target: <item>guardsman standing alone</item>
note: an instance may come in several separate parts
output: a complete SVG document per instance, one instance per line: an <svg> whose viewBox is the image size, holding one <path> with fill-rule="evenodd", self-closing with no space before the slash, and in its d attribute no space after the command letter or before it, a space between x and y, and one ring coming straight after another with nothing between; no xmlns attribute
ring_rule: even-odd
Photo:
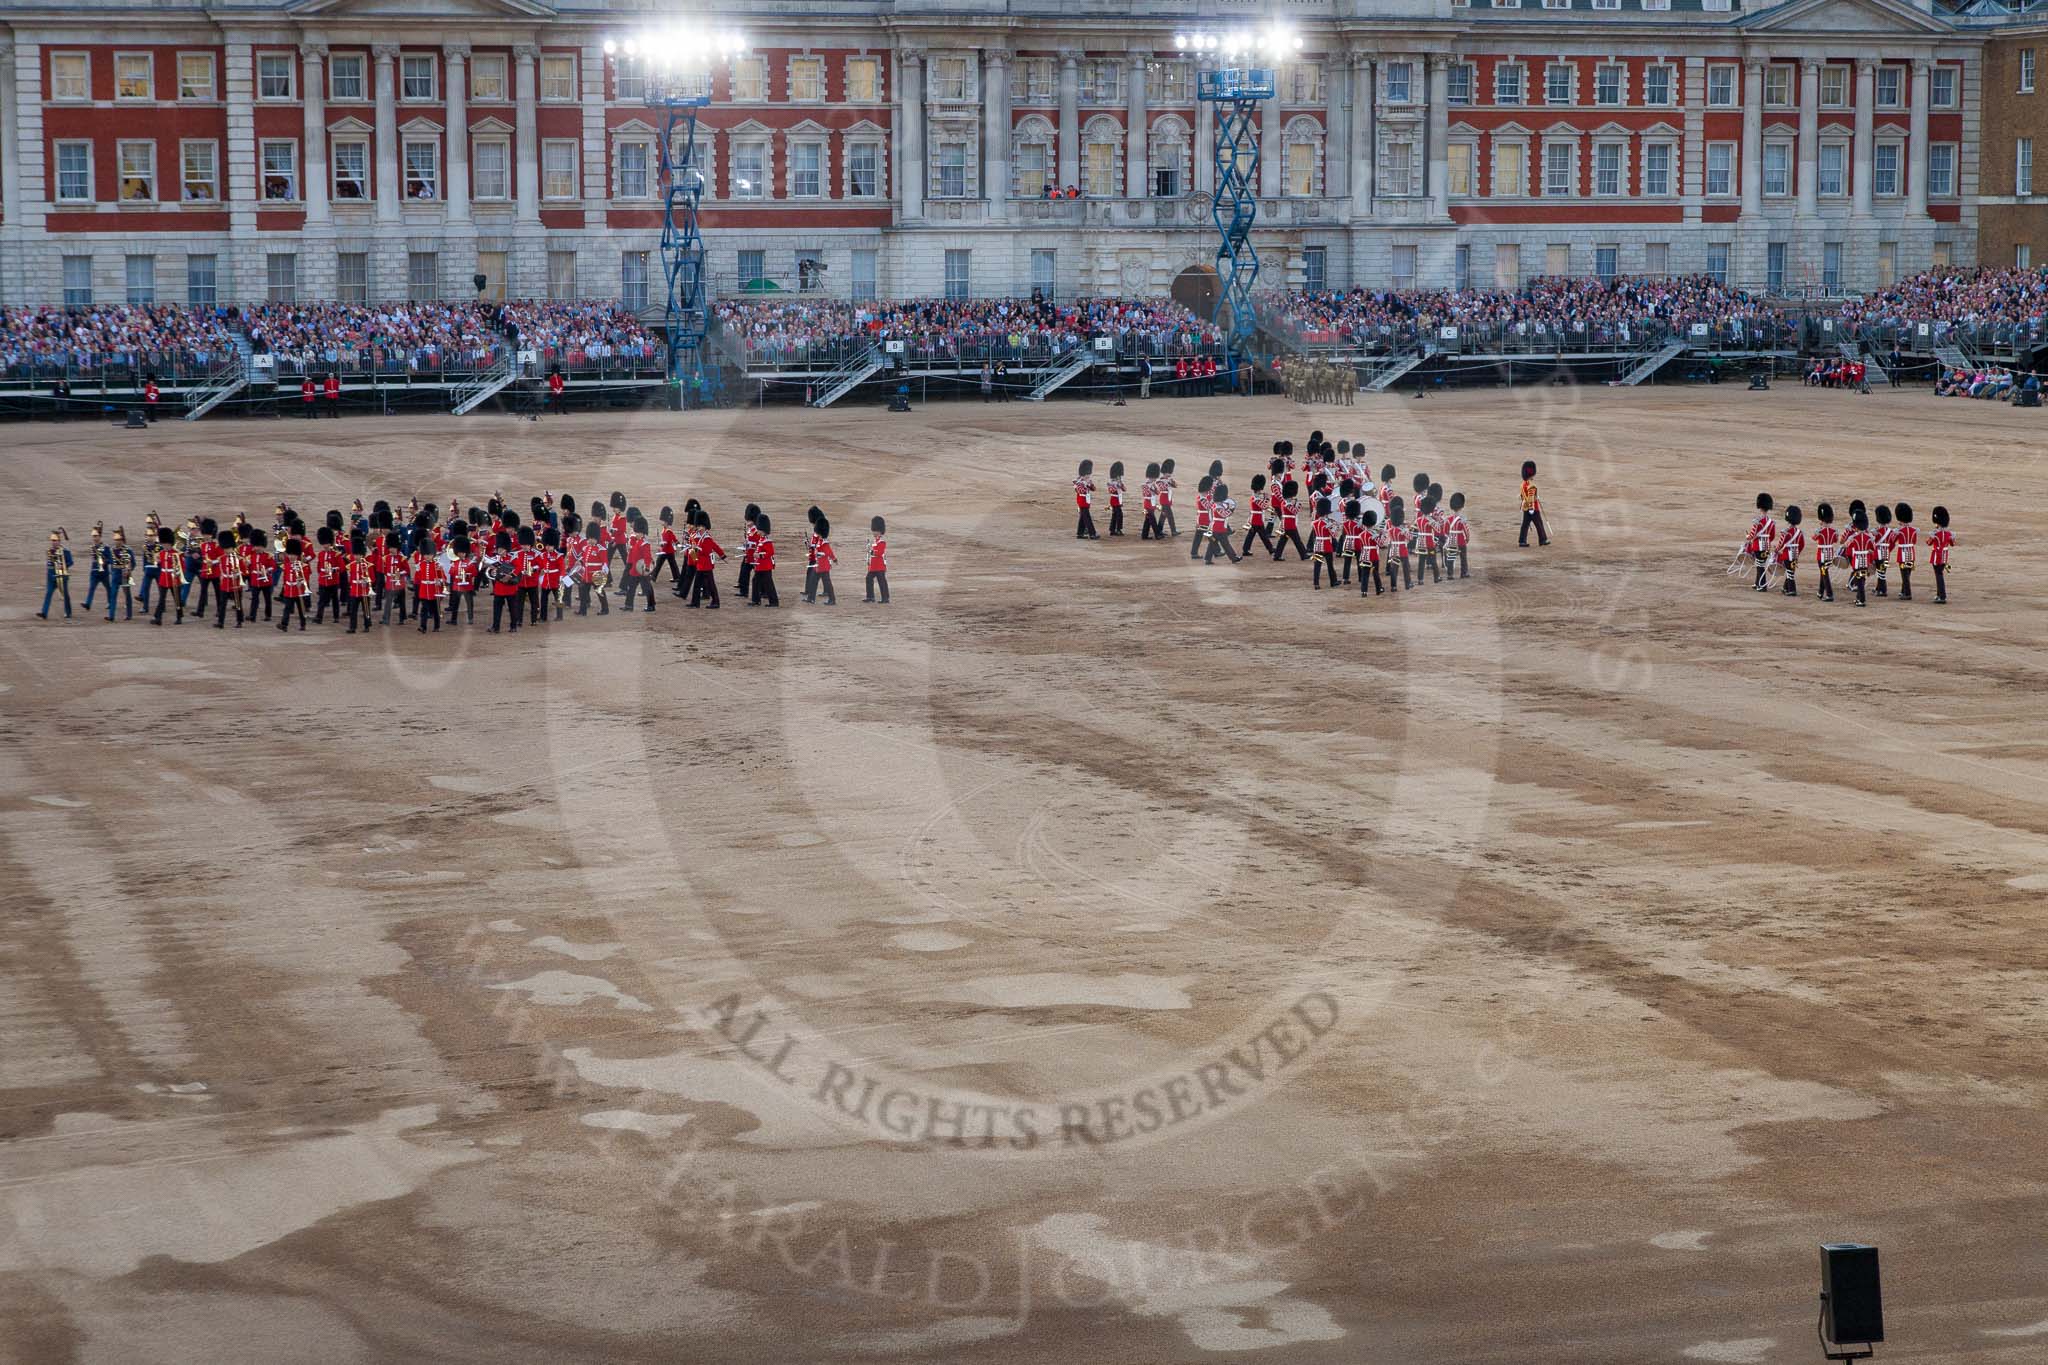
<svg viewBox="0 0 2048 1365"><path fill-rule="evenodd" d="M1528 543L1527 537L1532 525L1536 531L1539 539L1539 546L1548 546L1547 531L1543 519L1539 493L1535 483L1536 463L1532 460L1523 462L1520 498L1523 516L1519 540L1519 546L1526 548Z"/></svg>

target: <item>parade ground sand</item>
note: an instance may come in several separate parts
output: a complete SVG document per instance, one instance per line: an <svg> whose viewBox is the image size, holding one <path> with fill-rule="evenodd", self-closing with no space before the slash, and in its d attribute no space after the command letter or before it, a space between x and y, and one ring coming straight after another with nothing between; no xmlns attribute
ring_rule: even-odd
<svg viewBox="0 0 2048 1365"><path fill-rule="evenodd" d="M2048 1356L2048 1058L2048 735L2043 734L2042 415L1987 403L1723 385L1646 391L1536 388L1304 409L1276 399L606 416L2 427L0 887L0 1359L27 1362L1188 1362L1788 1362L1813 1360L1820 1242L1880 1245L1891 1361L2037 1362ZM207 511L267 522L280 494L313 519L355 496L524 500L539 490L630 493L643 510L702 496L728 546L749 499L776 519L782 610L725 610L569 621L508 637L36 622L45 532ZM1178 457L1185 533L1196 475L1218 457L1241 493L1272 441L1315 425L1470 496L1473 577L1383 599L1311 590L1301 565L1193 566L1186 545L1073 539L1073 464ZM1760 488L1791 501L1946 503L1962 540L1945 608L1923 568L1911 603L1766 598L1723 572ZM798 607L804 506L820 502L844 557L837 610ZM1515 549L1517 464L1537 458L1555 544ZM871 514L889 518L894 605L861 606L861 554Z"/></svg>

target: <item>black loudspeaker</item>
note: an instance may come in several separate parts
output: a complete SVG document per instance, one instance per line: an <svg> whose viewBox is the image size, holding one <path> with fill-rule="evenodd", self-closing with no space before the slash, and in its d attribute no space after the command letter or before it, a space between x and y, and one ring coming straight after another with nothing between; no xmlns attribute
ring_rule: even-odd
<svg viewBox="0 0 2048 1365"><path fill-rule="evenodd" d="M139 411L131 410L125 414L125 429L145 429L148 424L145 414Z"/></svg>
<svg viewBox="0 0 2048 1365"><path fill-rule="evenodd" d="M1825 1339L1832 1344L1883 1342L1884 1338L1878 1248L1866 1245L1845 1243L1821 1245L1822 1326Z"/></svg>

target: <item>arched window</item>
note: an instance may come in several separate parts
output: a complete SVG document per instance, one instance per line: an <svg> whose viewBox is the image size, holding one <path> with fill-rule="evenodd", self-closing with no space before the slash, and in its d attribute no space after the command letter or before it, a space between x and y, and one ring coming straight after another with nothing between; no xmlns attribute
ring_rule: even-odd
<svg viewBox="0 0 2048 1365"><path fill-rule="evenodd" d="M1054 128L1044 116L1033 115L1020 121L1013 130L1011 156L1013 193L1017 198L1033 199L1045 197L1047 188L1055 184L1057 173L1054 148Z"/></svg>
<svg viewBox="0 0 2048 1365"><path fill-rule="evenodd" d="M1292 119L1282 130L1281 194L1287 197L1314 197L1322 194L1324 133L1321 123L1312 118L1302 116Z"/></svg>
<svg viewBox="0 0 2048 1365"><path fill-rule="evenodd" d="M1177 198L1190 191L1189 168L1190 131L1186 122L1177 115L1169 115L1156 120L1148 132L1148 194L1161 198Z"/></svg>
<svg viewBox="0 0 2048 1365"><path fill-rule="evenodd" d="M1082 194L1092 197L1118 196L1122 191L1124 129L1120 123L1107 115L1096 115L1085 124L1082 131L1081 160Z"/></svg>

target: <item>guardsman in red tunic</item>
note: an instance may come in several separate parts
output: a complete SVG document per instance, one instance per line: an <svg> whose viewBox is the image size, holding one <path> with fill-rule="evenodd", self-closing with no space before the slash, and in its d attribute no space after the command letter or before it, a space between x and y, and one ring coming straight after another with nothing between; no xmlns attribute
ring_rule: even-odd
<svg viewBox="0 0 2048 1365"><path fill-rule="evenodd" d="M1416 571L1418 584L1423 565L1429 566L1433 582L1441 582L1441 567L1438 555L1438 533L1435 504L1432 496L1426 492L1419 497L1414 532L1414 547L1417 558Z"/></svg>
<svg viewBox="0 0 2048 1365"><path fill-rule="evenodd" d="M1158 529L1157 508L1159 466L1157 462L1148 463L1141 486L1141 502L1143 514L1140 539L1145 540L1163 538Z"/></svg>
<svg viewBox="0 0 2048 1365"><path fill-rule="evenodd" d="M379 591L382 602L381 624L389 625L392 606L396 603L400 625L406 623L408 612L407 589L407 565L402 546L402 538L397 531L385 531L383 535L383 543L375 561L378 572Z"/></svg>
<svg viewBox="0 0 2048 1365"><path fill-rule="evenodd" d="M1113 537L1121 537L1124 532L1123 502L1126 490L1123 462L1117 461L1112 463L1106 488L1110 509L1110 522L1108 534Z"/></svg>
<svg viewBox="0 0 2048 1365"><path fill-rule="evenodd" d="M1209 548L1203 560L1205 564L1212 562L1220 550L1234 564L1241 562L1240 553L1231 540L1232 532L1230 518L1237 506L1230 496L1228 486L1219 478L1210 488Z"/></svg>
<svg viewBox="0 0 2048 1365"><path fill-rule="evenodd" d="M636 595L645 590L645 601L643 612L654 612L653 592L648 579L652 571L653 555L652 545L648 538L648 525L643 517L633 523L625 544L624 611L630 614Z"/></svg>
<svg viewBox="0 0 2048 1365"><path fill-rule="evenodd" d="M760 537L757 522L761 512L757 504L748 503L743 514L744 525L741 549L741 565L738 578L737 589L739 598L744 604L749 598L754 549Z"/></svg>
<svg viewBox="0 0 2048 1365"><path fill-rule="evenodd" d="M153 376L147 379L145 383L144 395L146 420L154 423L160 398L160 390Z"/></svg>
<svg viewBox="0 0 2048 1365"><path fill-rule="evenodd" d="M779 599L773 579L775 563L775 549L771 536L771 520L766 513L759 513L755 523L759 535L751 554L752 573L751 578L752 592L749 605L760 606L765 598L769 607L779 607Z"/></svg>
<svg viewBox="0 0 2048 1365"><path fill-rule="evenodd" d="M176 601L175 624L181 624L184 611L183 591L184 575L184 558L176 544L176 533L171 527L160 526L157 533L157 544L154 552L157 571L157 603L151 620L153 625L161 626L166 606Z"/></svg>
<svg viewBox="0 0 2048 1365"><path fill-rule="evenodd" d="M612 495L613 514L608 525L607 545L611 554L623 561L626 555L630 529L623 494L615 491Z"/></svg>
<svg viewBox="0 0 2048 1365"><path fill-rule="evenodd" d="M1073 483L1077 513L1078 511L1076 539L1099 539L1092 518L1091 509L1092 499L1096 486L1092 477L1093 461L1085 459L1079 462L1078 471Z"/></svg>
<svg viewBox="0 0 2048 1365"><path fill-rule="evenodd" d="M812 505L807 512L808 527L805 537L806 561L806 572L803 590L799 597L802 601L808 603L815 601L817 568L816 555L819 537L817 527L825 516L819 507Z"/></svg>
<svg viewBox="0 0 2048 1365"><path fill-rule="evenodd" d="M340 397L341 389L337 374L330 371L324 382L324 393L330 416L338 419L340 415Z"/></svg>
<svg viewBox="0 0 2048 1365"><path fill-rule="evenodd" d="M318 416L317 401L317 390L315 382L308 373L302 379L301 390L302 408L305 418L311 420Z"/></svg>
<svg viewBox="0 0 2048 1365"><path fill-rule="evenodd" d="M560 415L564 410L565 381L560 369L553 369L548 376L549 406L551 412Z"/></svg>
<svg viewBox="0 0 2048 1365"><path fill-rule="evenodd" d="M342 599L345 591L346 557L336 546L336 535L332 525L322 525L316 532L317 550L314 555L315 583L317 590L314 623L321 623L331 605L336 621L340 620L343 614Z"/></svg>
<svg viewBox="0 0 2048 1365"><path fill-rule="evenodd" d="M1410 575L1409 546L1409 531L1406 521L1406 509L1403 500L1397 496L1389 502L1386 523L1386 565L1387 581L1390 592L1413 587L1414 583Z"/></svg>
<svg viewBox="0 0 2048 1365"><path fill-rule="evenodd" d="M1171 457L1161 462L1161 477L1158 490L1159 514L1159 524L1163 535L1178 537L1177 522L1173 513L1173 492L1178 487L1174 477L1175 463Z"/></svg>
<svg viewBox="0 0 2048 1365"><path fill-rule="evenodd" d="M1895 521L1891 543L1893 559L1899 570L1901 582L1900 601L1911 600L1910 575L1916 564L1919 534L1913 523L1913 510L1909 504L1901 502L1893 509Z"/></svg>
<svg viewBox="0 0 2048 1365"><path fill-rule="evenodd" d="M1535 482L1536 462L1530 460L1523 463L1520 501L1523 514L1519 545L1526 548L1528 533L1532 526L1537 532L1539 546L1548 546L1547 531L1543 519L1539 493Z"/></svg>
<svg viewBox="0 0 2048 1365"><path fill-rule="evenodd" d="M1820 524L1813 533L1812 539L1815 547L1817 570L1817 600L1832 602L1834 598L1830 568L1837 555L1840 533L1833 524L1834 512L1830 503L1823 501L1816 506L1816 518Z"/></svg>
<svg viewBox="0 0 2048 1365"><path fill-rule="evenodd" d="M561 539L557 528L550 526L541 535L542 546L538 554L539 620L548 620L550 605L555 621L562 618L562 586L566 561L560 547Z"/></svg>
<svg viewBox="0 0 2048 1365"><path fill-rule="evenodd" d="M1856 596L1856 607L1866 606L1866 578L1877 557L1876 538L1870 533L1867 513L1859 506L1852 513L1851 530L1840 546L1839 555L1849 563L1851 571L1851 583Z"/></svg>
<svg viewBox="0 0 2048 1365"><path fill-rule="evenodd" d="M1463 513L1465 499L1462 492L1453 492L1450 496L1448 505L1449 511L1443 525L1447 558L1455 553L1459 567L1458 578L1463 579L1469 577L1469 547L1470 531L1469 524Z"/></svg>
<svg viewBox="0 0 2048 1365"><path fill-rule="evenodd" d="M1365 596L1369 579L1375 596L1383 593L1380 575L1382 553L1378 530L1379 518L1376 508L1369 498L1363 500L1359 513L1360 529L1360 556L1358 564L1358 581L1361 597Z"/></svg>
<svg viewBox="0 0 2048 1365"><path fill-rule="evenodd" d="M438 634L441 624L441 600L446 589L446 573L435 554L425 548L413 555L409 566L414 594L415 615L420 633L426 633L428 617L432 617L434 631Z"/></svg>
<svg viewBox="0 0 2048 1365"><path fill-rule="evenodd" d="M1212 497L1211 490L1216 480L1212 472L1200 478L1197 484L1195 529L1191 542L1190 559L1200 558L1204 539L1210 532Z"/></svg>
<svg viewBox="0 0 2048 1365"><path fill-rule="evenodd" d="M710 609L719 609L720 601L713 570L714 559L722 562L727 556L723 548L713 536L708 512L699 506L692 513L693 524L689 538L690 565L693 570L691 594L687 606L697 609L707 596Z"/></svg>
<svg viewBox="0 0 2048 1365"><path fill-rule="evenodd" d="M343 568L349 625L347 633L356 633L359 627L367 632L369 625L369 602L375 590L375 573L366 539L359 535L351 537L348 554Z"/></svg>
<svg viewBox="0 0 2048 1365"><path fill-rule="evenodd" d="M306 629L306 599L311 593L311 570L306 558L304 542L295 535L287 537L280 563L280 579L278 593L283 605L283 612L276 628L281 632L287 631L296 609L301 632Z"/></svg>
<svg viewBox="0 0 2048 1365"><path fill-rule="evenodd" d="M816 564L816 587L808 600L815 601L817 591L822 591L825 597L825 605L836 605L836 595L830 574L836 563L836 552L829 542L830 525L828 520L821 517L816 524L815 560Z"/></svg>
<svg viewBox="0 0 2048 1365"><path fill-rule="evenodd" d="M198 527L199 564L197 572L198 586L197 600L191 607L196 618L203 619L210 597L217 597L218 570L221 551L217 543L218 523L212 518L201 518Z"/></svg>
<svg viewBox="0 0 2048 1365"><path fill-rule="evenodd" d="M1269 555L1275 553L1275 543L1268 522L1269 503L1267 474L1260 473L1253 476L1247 507L1248 522L1239 556L1248 554L1253 540L1258 539Z"/></svg>
<svg viewBox="0 0 2048 1365"><path fill-rule="evenodd" d="M474 599L480 566L476 548L467 536L458 531L449 544L450 558L447 573L448 610L446 614L450 625L463 624L465 615L467 624L474 625Z"/></svg>
<svg viewBox="0 0 2048 1365"><path fill-rule="evenodd" d="M224 628L226 613L231 603L236 619L236 627L241 629L244 619L241 591L243 584L241 563L236 552L235 533L223 530L217 534L215 544L219 552L216 557L215 599L216 607L216 629Z"/></svg>
<svg viewBox="0 0 2048 1365"><path fill-rule="evenodd" d="M865 602L888 605L886 522L880 515L871 518L871 538L869 546L865 584L866 588Z"/></svg>
<svg viewBox="0 0 2048 1365"><path fill-rule="evenodd" d="M1796 597L1795 575L1797 565L1805 549L1806 535L1802 528L1803 512L1796 504L1786 509L1783 532L1773 553L1773 560L1782 565L1784 578L1782 593L1786 596Z"/></svg>
<svg viewBox="0 0 2048 1365"><path fill-rule="evenodd" d="M657 555L652 577L654 582L658 583L660 572L665 565L671 572L675 595L681 596L683 590L681 566L678 561L679 540L674 527L675 514L672 507L663 506L658 514L659 528L657 535Z"/></svg>
<svg viewBox="0 0 2048 1365"><path fill-rule="evenodd" d="M492 553L485 558L486 572L492 588L492 622L488 633L498 633L502 628L506 615L510 614L512 631L516 634L520 621L520 580L523 564L511 532L500 530L494 538Z"/></svg>
<svg viewBox="0 0 2048 1365"><path fill-rule="evenodd" d="M1757 514L1746 533L1738 559L1748 559L1755 567L1754 591L1766 590L1766 577L1771 551L1777 528L1772 513L1774 505L1772 494L1758 493L1756 501Z"/></svg>
<svg viewBox="0 0 2048 1365"><path fill-rule="evenodd" d="M249 616L252 622L256 619L257 608L260 600L264 621L272 620L276 562L266 548L263 535L252 526L245 528L240 553L245 580L249 591Z"/></svg>
<svg viewBox="0 0 2048 1365"><path fill-rule="evenodd" d="M1935 575L1936 589L1935 604L1947 604L1945 575L1956 539L1950 527L1950 514L1944 505L1932 508L1931 518L1935 528L1928 540L1930 565Z"/></svg>
<svg viewBox="0 0 2048 1365"><path fill-rule="evenodd" d="M1314 504L1314 515L1309 532L1310 557L1312 564L1312 587L1319 590L1322 585L1323 573L1327 570L1331 586L1337 586L1337 572L1335 558L1336 537L1329 521L1331 509L1328 497L1319 497Z"/></svg>
<svg viewBox="0 0 2048 1365"><path fill-rule="evenodd" d="M1890 551L1896 534L1893 524L1892 510L1889 505L1879 503L1872 510L1875 523L1873 537L1876 547L1876 595L1881 597L1888 596L1888 567Z"/></svg>
<svg viewBox="0 0 2048 1365"><path fill-rule="evenodd" d="M577 615L587 615L593 593L597 596L600 616L609 614L608 594L609 550L599 539L585 538L582 550L581 570L578 575L579 605Z"/></svg>

